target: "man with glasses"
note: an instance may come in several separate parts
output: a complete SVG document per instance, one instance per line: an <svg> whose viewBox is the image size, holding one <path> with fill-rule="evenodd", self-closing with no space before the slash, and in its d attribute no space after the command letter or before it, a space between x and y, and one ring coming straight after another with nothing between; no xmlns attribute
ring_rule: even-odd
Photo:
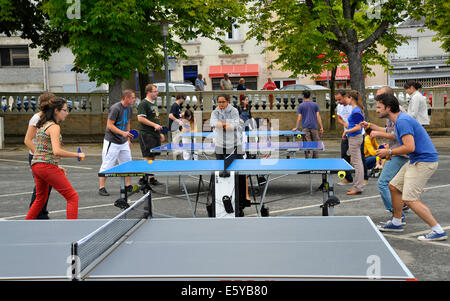
<svg viewBox="0 0 450 301"><path fill-rule="evenodd" d="M154 160L156 156L161 153L154 153L150 152L151 149L160 146L165 139L164 135L160 133L162 129L159 111L156 102L158 95L158 87L152 84L148 84L145 88L146 97L142 100L138 106L138 112L137 119L139 123L140 134L139 138L142 155L146 160ZM153 175L150 175L149 183L153 185L160 185L161 183L156 180ZM141 178L139 182L142 186L146 184L145 178Z"/></svg>
<svg viewBox="0 0 450 301"><path fill-rule="evenodd" d="M131 90L124 90L122 93L122 98L120 102L114 104L110 107L107 122L106 131L103 144L102 159L102 164L99 172L102 172L113 167L117 161L121 164L132 160L130 147L131 145L131 139L133 136L130 132L130 123L133 111L133 105L135 101L135 93ZM110 196L105 187L106 181L106 177L99 177L99 195L104 196ZM131 177L126 177L125 182L127 190L131 191Z"/></svg>

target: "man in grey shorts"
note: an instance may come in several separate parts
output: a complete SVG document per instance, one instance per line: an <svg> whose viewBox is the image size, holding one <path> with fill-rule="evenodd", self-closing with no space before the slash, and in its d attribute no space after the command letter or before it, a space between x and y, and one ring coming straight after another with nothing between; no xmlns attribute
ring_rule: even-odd
<svg viewBox="0 0 450 301"><path fill-rule="evenodd" d="M380 231L387 232L403 232L402 219L403 202L431 227L431 232L426 235L422 235L418 237L419 240L426 241L447 240L447 234L442 228L433 216L429 208L419 200L424 187L435 171L438 166L438 154L427 132L419 122L407 114L400 112L399 103L394 94L381 94L376 97L377 105L376 112L380 118L388 118L395 123L395 132L400 146L395 148L387 148L377 150L377 155L388 160L395 155L402 155L407 154L410 161L403 165L399 171L389 184L393 207L394 211L393 218L384 225L378 227Z"/></svg>

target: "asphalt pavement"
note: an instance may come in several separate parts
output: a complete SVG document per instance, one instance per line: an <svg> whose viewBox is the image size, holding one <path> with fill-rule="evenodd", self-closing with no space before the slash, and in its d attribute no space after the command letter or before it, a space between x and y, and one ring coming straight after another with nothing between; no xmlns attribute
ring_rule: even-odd
<svg viewBox="0 0 450 301"><path fill-rule="evenodd" d="M109 219L122 211L112 205L119 196L120 178L107 178L107 189L111 196L99 196L97 175L101 162L102 144L64 144L66 150L77 151L79 146L86 154L86 160L79 162L75 159L67 158L62 159L60 164L66 166L69 180L79 195L79 219ZM384 234L387 240L413 274L419 280L450 280L450 241L432 242L420 242L416 237L429 232L429 227L413 212L407 212L405 231L401 233ZM26 216L34 183L28 163L28 154L24 146L7 144L0 152L0 219L9 220L22 220ZM310 216L321 215L322 192L315 190L321 183L321 175L297 175L283 177L270 183L266 199L266 203L271 216L285 215ZM439 167L427 184L421 199L430 209L443 228L450 234L450 211L447 207L450 203L450 137L431 137L439 153ZM347 196L346 192L351 186L335 185L335 194L340 198L341 204L334 208L334 214L341 216L370 216L375 224L388 220L391 216L384 208L377 187L377 178L370 178L361 195ZM157 178L163 185L154 187L153 206L156 217L167 215L188 218L192 216L178 177L167 178L169 195L166 195L166 177ZM51 219L66 219L66 203L62 196L53 190L48 205ZM339 158L340 143L339 139L324 140L326 150L320 153L321 158ZM202 197L197 205L192 198L197 217L207 217L205 201ZM185 177L188 192L193 196L198 184L197 178ZM137 142L132 149L133 160L143 160ZM245 208L245 216L256 216L256 207ZM136 194L131 197L131 201L139 199L142 194ZM310 178L314 192L310 193ZM337 184L339 180L335 175L333 181ZM137 184L138 178L133 178L133 184ZM297 154L297 158L303 158L303 154ZM156 160L166 159L165 155Z"/></svg>

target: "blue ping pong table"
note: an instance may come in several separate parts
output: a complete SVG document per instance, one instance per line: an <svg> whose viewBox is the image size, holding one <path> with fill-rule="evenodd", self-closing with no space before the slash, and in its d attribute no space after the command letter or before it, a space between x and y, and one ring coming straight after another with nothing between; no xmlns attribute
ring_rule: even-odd
<svg viewBox="0 0 450 301"><path fill-rule="evenodd" d="M269 141L265 142L247 142L242 144L242 151L252 154L265 153L269 152L274 153L286 152L289 154L294 154L299 151L323 151L325 148L323 141L312 141L308 142L304 141L294 142L274 142ZM198 152L209 154L215 154L216 150L215 147L215 143L168 143L152 149L149 151L156 153L169 153L186 151L191 153Z"/></svg>
<svg viewBox="0 0 450 301"><path fill-rule="evenodd" d="M333 215L334 211L334 206L340 202L334 194L333 175L341 171L348 172L353 172L354 168L343 159L323 158L325 159L254 159L250 160L240 159L233 160L229 165L225 166L227 160L181 160L159 161L131 161L123 163L103 172L99 173L99 176L108 177L122 177L121 182L121 199L127 201L127 195L124 178L128 176L135 177L151 174L163 176L177 176L190 175L211 176L222 171L232 172L236 175L266 175L267 179L261 199L258 212L261 213L271 175L322 174L322 185L323 203L321 206L323 215ZM193 216L195 216L192 206L187 188L183 179L182 181L183 187L185 191L187 201L190 207ZM238 203L239 201L237 197L234 200L235 216L239 216Z"/></svg>
<svg viewBox="0 0 450 301"><path fill-rule="evenodd" d="M369 218L364 216L326 217L287 217L224 219L198 218L153 218L149 198L145 195L130 207L111 220L70 220L0 221L0 280L209 280L358 280L414 280L413 275Z"/></svg>
<svg viewBox="0 0 450 301"><path fill-rule="evenodd" d="M298 151L324 151L325 147L323 141L310 141L288 142L278 142L266 141L264 142L247 142L242 144L242 152L251 157L261 156L275 158L280 158L282 154L286 153L286 158L295 158ZM194 154L202 154L208 160L208 156L212 156L216 154L215 143L208 142L200 143L181 143L170 143L151 149L150 152L157 153L166 153L167 159L169 161L169 154L187 152L191 154L190 158L194 159ZM312 185L312 180L310 176L310 194L313 190ZM166 195L168 192L168 181L166 177ZM285 131L289 133L295 133L291 131Z"/></svg>
<svg viewBox="0 0 450 301"><path fill-rule="evenodd" d="M297 131L285 130L283 131L247 131L243 132L249 137L265 137L269 138L282 137L292 137L293 141L295 141L295 137L298 137L298 135L304 135L304 133L300 131ZM184 133L180 135L181 137L202 138L208 138L212 139L216 137L216 133L214 132L187 132L189 133Z"/></svg>

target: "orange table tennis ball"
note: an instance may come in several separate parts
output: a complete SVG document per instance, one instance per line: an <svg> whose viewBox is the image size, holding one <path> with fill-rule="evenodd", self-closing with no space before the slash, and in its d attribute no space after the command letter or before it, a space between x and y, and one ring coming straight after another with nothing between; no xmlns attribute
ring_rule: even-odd
<svg viewBox="0 0 450 301"><path fill-rule="evenodd" d="M152 160L148 160L148 163L151 164L154 162Z"/></svg>

